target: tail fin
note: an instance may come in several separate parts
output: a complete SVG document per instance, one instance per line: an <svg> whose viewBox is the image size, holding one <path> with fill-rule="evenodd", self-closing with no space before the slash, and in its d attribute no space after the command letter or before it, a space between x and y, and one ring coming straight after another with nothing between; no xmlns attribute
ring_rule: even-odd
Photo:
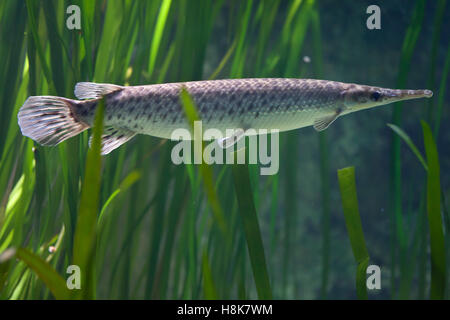
<svg viewBox="0 0 450 320"><path fill-rule="evenodd" d="M19 111L18 116L18 122L23 135L29 137L42 145L52 146L78 134L87 129L89 125L77 119L73 111L75 105L75 101L64 98L52 96L31 96L25 102Z"/></svg>

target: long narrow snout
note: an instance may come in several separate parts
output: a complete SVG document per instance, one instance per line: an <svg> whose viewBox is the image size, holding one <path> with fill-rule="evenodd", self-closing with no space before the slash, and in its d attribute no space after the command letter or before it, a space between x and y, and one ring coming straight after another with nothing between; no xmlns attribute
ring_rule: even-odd
<svg viewBox="0 0 450 320"><path fill-rule="evenodd" d="M430 90L412 90L390 89L385 89L383 93L384 100L387 102L393 102L407 100L412 99L425 98L429 98L433 96L433 92Z"/></svg>
<svg viewBox="0 0 450 320"><path fill-rule="evenodd" d="M430 90L418 90L396 89L385 88L365 86L360 86L345 92L345 100L347 104L347 113L389 104L406 100L424 98L429 98L433 96L433 92Z"/></svg>

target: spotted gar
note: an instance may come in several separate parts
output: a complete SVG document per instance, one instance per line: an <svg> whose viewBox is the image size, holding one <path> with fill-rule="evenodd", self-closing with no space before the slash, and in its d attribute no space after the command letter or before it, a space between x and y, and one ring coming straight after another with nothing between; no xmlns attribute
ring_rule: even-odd
<svg viewBox="0 0 450 320"><path fill-rule="evenodd" d="M326 129L338 117L352 112L403 100L431 97L433 93L429 90L402 90L314 79L257 78L253 79L235 79L200 81L134 86L121 86L110 84L100 84L89 82L80 82L75 87L75 95L79 100L50 96L32 96L27 99L18 114L18 122L23 134L43 145L55 145L87 129L93 125L95 111L100 99L105 98L104 134L102 138L102 154L107 154L137 134L146 134L163 138L170 138L173 131L179 128L190 129L180 101L180 94L183 87L187 90L194 100L204 129L215 128L225 133L225 129L276 129L284 131L312 125L318 131Z"/></svg>

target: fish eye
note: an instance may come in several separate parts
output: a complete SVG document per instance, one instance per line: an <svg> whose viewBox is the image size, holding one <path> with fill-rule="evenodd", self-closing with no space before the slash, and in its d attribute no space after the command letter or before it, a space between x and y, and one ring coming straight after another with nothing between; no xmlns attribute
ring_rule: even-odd
<svg viewBox="0 0 450 320"><path fill-rule="evenodd" d="M370 100L377 101L380 99L381 95L381 93L377 91L376 91L372 93L370 98L372 99Z"/></svg>

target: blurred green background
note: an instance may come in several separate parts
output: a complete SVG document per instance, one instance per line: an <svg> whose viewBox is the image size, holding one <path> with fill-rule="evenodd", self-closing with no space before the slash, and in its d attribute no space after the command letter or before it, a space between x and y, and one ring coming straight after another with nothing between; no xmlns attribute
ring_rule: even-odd
<svg viewBox="0 0 450 320"><path fill-rule="evenodd" d="M446 259L449 255L448 212L450 193L450 132L449 128L450 10L447 1L366 1L296 0L290 1L172 0L132 1L120 0L26 1L4 0L0 2L0 197L0 287L1 299L84 298L117 299L202 299L206 298L347 299L363 298L357 265L364 265L351 248L364 242L364 238L354 238L345 225L360 218L371 263L381 267L381 289L367 292L370 299L411 299L449 298ZM173 165L169 158L173 142L140 135L101 160L101 168L94 149L88 157L88 132L52 148L42 147L21 135L17 122L17 111L29 95L55 95L74 98L73 87L79 80L134 85L195 80L243 77L279 77L316 78L394 88L433 89L433 98L367 110L339 119L321 135L310 128L280 134L280 172L273 176L259 176L259 166L215 166ZM359 210L342 212L356 195L341 193L337 170L354 165ZM75 262L80 262L88 277L75 297L65 289L66 268ZM366 29L367 7L374 3L381 7L381 30ZM68 5L78 5L81 10L81 30L69 30L66 25ZM386 125L391 122L407 134L427 162L424 167L402 138ZM195 110L185 96L186 113ZM422 130L421 119L427 122L431 130Z"/></svg>

